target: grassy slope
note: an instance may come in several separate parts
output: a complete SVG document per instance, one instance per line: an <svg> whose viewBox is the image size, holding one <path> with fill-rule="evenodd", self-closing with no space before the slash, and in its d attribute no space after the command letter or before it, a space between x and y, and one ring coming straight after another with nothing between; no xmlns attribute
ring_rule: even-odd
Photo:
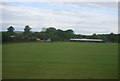
<svg viewBox="0 0 120 81"><path fill-rule="evenodd" d="M117 71L118 73L117 66L118 50L117 44L107 43L101 44L103 43L82 43L64 42L60 42L56 43L28 43L8 44L4 44L3 47L3 78L18 78L29 79L33 78L44 79L42 78L51 79L68 79L66 78L73 79L98 79L112 79L117 78Z"/></svg>

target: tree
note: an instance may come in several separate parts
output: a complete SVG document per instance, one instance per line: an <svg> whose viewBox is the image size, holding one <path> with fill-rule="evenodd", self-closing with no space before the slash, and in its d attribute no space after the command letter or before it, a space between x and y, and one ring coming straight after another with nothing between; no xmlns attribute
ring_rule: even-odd
<svg viewBox="0 0 120 81"><path fill-rule="evenodd" d="M64 39L64 31L59 29L58 29L56 33L57 37L58 42L59 41L63 41Z"/></svg>
<svg viewBox="0 0 120 81"><path fill-rule="evenodd" d="M111 33L108 35L108 39L111 41L109 42L118 42L118 35L114 34L115 33Z"/></svg>
<svg viewBox="0 0 120 81"><path fill-rule="evenodd" d="M114 42L114 33L110 33L108 36L108 39L112 42Z"/></svg>
<svg viewBox="0 0 120 81"><path fill-rule="evenodd" d="M14 29L14 28L15 27L11 26L10 27L6 29L9 31L7 31L10 35L14 35L14 31L13 33Z"/></svg>
<svg viewBox="0 0 120 81"><path fill-rule="evenodd" d="M2 42L8 42L10 39L10 34L7 32L2 32Z"/></svg>
<svg viewBox="0 0 120 81"><path fill-rule="evenodd" d="M30 31L31 29L28 24L27 26L25 26L24 30L24 34L29 35L27 34L32 33Z"/></svg>
<svg viewBox="0 0 120 81"><path fill-rule="evenodd" d="M42 32L34 32L34 37L42 39L42 40L47 39L46 37L46 33Z"/></svg>
<svg viewBox="0 0 120 81"><path fill-rule="evenodd" d="M92 36L93 39L96 39L97 37L96 33L95 32Z"/></svg>
<svg viewBox="0 0 120 81"><path fill-rule="evenodd" d="M13 26L11 26L6 29L9 31L5 32L2 32L2 41L5 42L11 42L12 41L13 42L15 38L15 34L14 30L15 30Z"/></svg>
<svg viewBox="0 0 120 81"><path fill-rule="evenodd" d="M24 38L27 42L28 41L31 39L32 34L30 30L32 29L29 27L29 25L28 25L26 26L25 26L23 34L24 34Z"/></svg>
<svg viewBox="0 0 120 81"><path fill-rule="evenodd" d="M58 31L53 27L48 27L50 28L47 28L45 32L46 34L46 38L48 39L49 38L53 40L56 40L56 36L57 37L55 33Z"/></svg>
<svg viewBox="0 0 120 81"><path fill-rule="evenodd" d="M53 27L50 27L46 29L46 33L55 33L56 31L57 30Z"/></svg>
<svg viewBox="0 0 120 81"><path fill-rule="evenodd" d="M74 36L74 34L73 30L69 29L69 30L64 31L64 35L63 35L65 40L68 40Z"/></svg>
<svg viewBox="0 0 120 81"><path fill-rule="evenodd" d="M84 37L80 34L74 34L73 38L77 38L82 39Z"/></svg>

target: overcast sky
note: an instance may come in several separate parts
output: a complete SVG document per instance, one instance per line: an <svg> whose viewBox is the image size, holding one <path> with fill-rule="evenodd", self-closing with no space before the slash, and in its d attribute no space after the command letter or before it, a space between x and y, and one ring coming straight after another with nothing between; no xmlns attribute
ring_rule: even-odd
<svg viewBox="0 0 120 81"><path fill-rule="evenodd" d="M99 34L106 33L112 33L110 32L117 33L118 31L118 7L117 3L109 2L90 2L92 3L84 2L44 2L8 2L3 2L1 6L0 4L0 8L2 9L2 16L3 20L2 25L2 30L6 30L10 25L14 26L15 30L18 31L23 31L25 25L30 25L30 26L32 29L32 31L41 31L43 27L47 27L45 28L51 27L55 27L56 29L60 29L64 30L69 29L73 29L75 33L84 34L91 34L95 33Z"/></svg>

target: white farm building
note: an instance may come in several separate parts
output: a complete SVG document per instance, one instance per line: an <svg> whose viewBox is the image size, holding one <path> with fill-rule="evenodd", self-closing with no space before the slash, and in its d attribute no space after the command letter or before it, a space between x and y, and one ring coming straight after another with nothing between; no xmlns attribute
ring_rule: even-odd
<svg viewBox="0 0 120 81"><path fill-rule="evenodd" d="M99 43L104 41L100 39L99 39L70 39L71 42L98 42Z"/></svg>

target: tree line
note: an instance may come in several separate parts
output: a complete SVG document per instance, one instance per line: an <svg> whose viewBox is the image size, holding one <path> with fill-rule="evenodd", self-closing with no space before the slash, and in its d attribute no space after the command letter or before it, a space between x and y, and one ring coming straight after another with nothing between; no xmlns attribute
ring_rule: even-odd
<svg viewBox="0 0 120 81"><path fill-rule="evenodd" d="M120 34L116 34L112 33L108 34L98 34L88 35L74 34L74 31L71 29L65 30L57 29L53 27L50 27L46 29L46 31L37 32L33 32L32 33L31 28L28 24L26 27L25 25L24 31L19 33L14 32L15 28L12 26L8 27L6 32L2 32L2 41L3 43L12 42L32 42L36 41L37 37L38 38L42 40L52 39L50 40L54 41L69 41L69 39L74 38L78 38L83 39L81 38L92 39L101 39L105 42L111 42L115 43L119 42L120 38L119 40Z"/></svg>

